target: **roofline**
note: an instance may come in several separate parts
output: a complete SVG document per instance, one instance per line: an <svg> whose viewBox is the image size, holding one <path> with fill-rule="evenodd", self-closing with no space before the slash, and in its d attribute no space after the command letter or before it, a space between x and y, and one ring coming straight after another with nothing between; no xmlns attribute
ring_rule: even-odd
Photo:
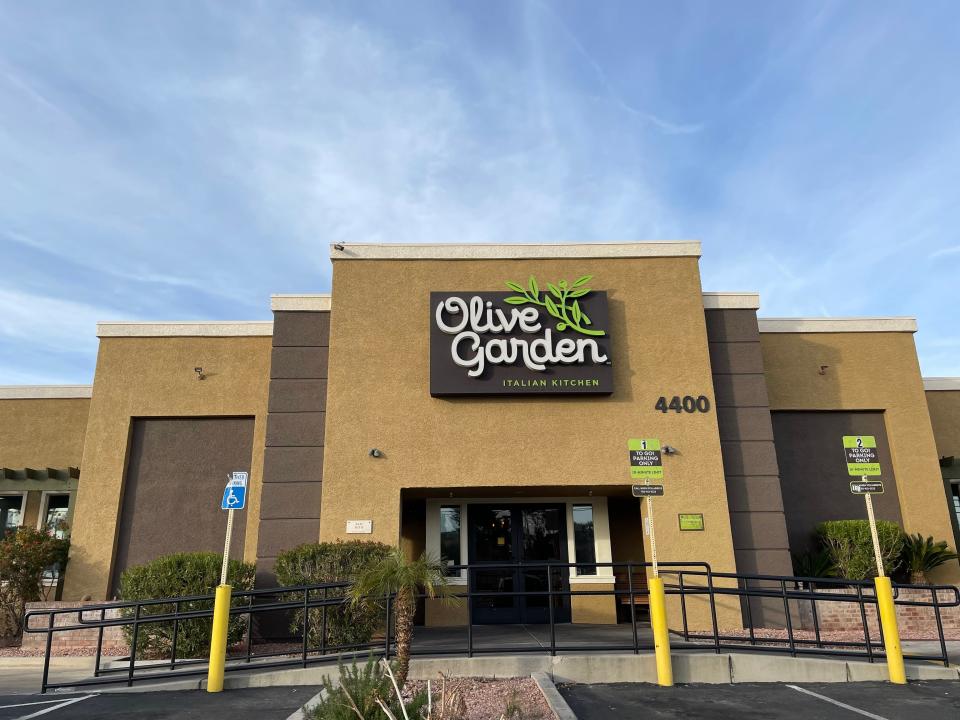
<svg viewBox="0 0 960 720"><path fill-rule="evenodd" d="M916 319L911 317L820 317L816 318L758 318L760 333L836 333L855 332L866 333L889 332L900 332L915 333L917 329Z"/></svg>
<svg viewBox="0 0 960 720"><path fill-rule="evenodd" d="M92 385L1 385L0 390L0 399L65 399L88 398L92 397Z"/></svg>
<svg viewBox="0 0 960 720"><path fill-rule="evenodd" d="M271 336L273 331L273 321L173 321L169 322L97 322L97 336L101 338L122 337L204 337Z"/></svg>
<svg viewBox="0 0 960 720"><path fill-rule="evenodd" d="M709 310L716 309L750 309L755 310L760 308L760 298L759 293L751 292L703 292L702 296L704 308Z"/></svg>
<svg viewBox="0 0 960 720"><path fill-rule="evenodd" d="M923 383L925 391L960 391L960 377L923 377Z"/></svg>
<svg viewBox="0 0 960 720"><path fill-rule="evenodd" d="M644 242L525 244L396 244L338 243L330 245L330 258L335 261L355 259L362 260L486 260L519 259L594 258L666 257L701 257L701 245L699 241L652 241Z"/></svg>
<svg viewBox="0 0 960 720"><path fill-rule="evenodd" d="M271 294L271 311L331 311L331 295L327 292L317 294Z"/></svg>

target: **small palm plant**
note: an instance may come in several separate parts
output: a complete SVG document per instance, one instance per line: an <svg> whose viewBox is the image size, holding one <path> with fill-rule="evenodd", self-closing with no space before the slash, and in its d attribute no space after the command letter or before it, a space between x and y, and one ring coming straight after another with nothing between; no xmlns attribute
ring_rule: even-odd
<svg viewBox="0 0 960 720"><path fill-rule="evenodd" d="M393 603L397 660L397 680L401 688L405 684L409 668L410 654L417 594L422 591L429 598L442 598L449 602L458 602L446 578L446 568L440 560L425 553L415 560L409 560L401 548L395 546L382 560L363 573L354 583L351 591L352 603L364 603L370 598L378 598L388 595L395 595Z"/></svg>
<svg viewBox="0 0 960 720"><path fill-rule="evenodd" d="M946 541L934 542L932 536L924 538L921 534L908 535L905 539L902 554L905 567L910 572L910 584L928 584L926 572L935 568L951 560L958 559L958 555L950 551Z"/></svg>

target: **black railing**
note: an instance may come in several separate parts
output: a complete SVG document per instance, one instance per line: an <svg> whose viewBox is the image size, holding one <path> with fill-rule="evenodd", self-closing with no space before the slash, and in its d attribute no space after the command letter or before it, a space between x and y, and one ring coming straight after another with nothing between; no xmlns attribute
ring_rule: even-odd
<svg viewBox="0 0 960 720"><path fill-rule="evenodd" d="M463 577L452 589L460 604L461 625L416 628L412 652L416 655L460 655L526 653L652 652L654 641L640 609L650 601L646 579L651 563L600 563L591 564L607 572L590 578L593 584L608 578L607 587L570 582L575 563L489 564L451 567ZM879 626L872 582L713 572L707 563L659 562L665 585L673 651L723 650L856 657L874 662L885 657L882 636L870 628ZM176 658L184 621L212 618L213 594L130 602L102 603L81 608L33 610L25 618L26 633L45 633L46 648L41 690L163 680L206 675L207 658ZM391 614L393 598L370 598L384 611L381 631L368 641L348 645L328 643L328 612L347 603L348 582L234 592L230 616L243 618L244 641L228 649L226 672L299 667L373 654L390 657L395 650ZM960 606L960 591L954 586L910 586L894 584L895 605L930 608L940 649L939 655L904 653L905 659L949 663L941 609ZM51 682L51 654L57 634L96 630L97 640L91 677L75 681ZM477 623L479 605L509 599L511 603L530 603L547 608L545 624L493 630L492 642L484 642L492 633ZM557 610L592 597L610 597L621 622L602 632L592 625L588 633L578 632L578 624L557 623ZM860 619L860 640L841 637L822 627L821 611L837 603L854 604ZM475 590L477 573L499 572L544 577L545 590L516 589ZM172 628L169 657L148 660L136 659L147 626ZM298 634L284 642L259 638L254 628L269 614L283 616L286 627L296 626ZM104 664L104 636L109 628L125 628L128 655ZM907 588L931 595L929 600L905 597L900 591ZM725 625L718 623L718 608L722 608ZM290 622L298 611L303 616L301 622Z"/></svg>

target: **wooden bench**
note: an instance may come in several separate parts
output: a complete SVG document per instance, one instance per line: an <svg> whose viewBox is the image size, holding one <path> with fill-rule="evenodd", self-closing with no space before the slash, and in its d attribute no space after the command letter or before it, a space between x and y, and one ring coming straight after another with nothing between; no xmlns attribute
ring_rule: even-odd
<svg viewBox="0 0 960 720"><path fill-rule="evenodd" d="M632 576L633 601L635 605L649 605L649 596L647 593L647 577L644 569L633 571ZM615 589L619 592L625 593L617 595L618 600L621 605L629 605L631 599L629 594L631 582L626 571L615 571Z"/></svg>

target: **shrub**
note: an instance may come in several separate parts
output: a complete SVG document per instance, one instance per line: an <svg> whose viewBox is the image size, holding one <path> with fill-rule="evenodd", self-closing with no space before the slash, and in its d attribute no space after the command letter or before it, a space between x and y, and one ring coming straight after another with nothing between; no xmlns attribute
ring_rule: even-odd
<svg viewBox="0 0 960 720"><path fill-rule="evenodd" d="M361 669L355 664L348 666L340 665L340 683L335 686L327 675L323 679L323 686L326 692L322 700L316 705L306 709L306 716L315 720L355 720L359 717L369 720L388 720L388 716L377 702L379 700L389 708L393 718L420 718L426 715L427 696L424 689L405 702L405 712L401 707L391 680L382 662L376 662L371 657Z"/></svg>
<svg viewBox="0 0 960 720"><path fill-rule="evenodd" d="M280 553L276 563L275 572L280 583L285 586L310 585L343 581L353 581L361 574L387 556L391 549L388 545L366 541L333 542L305 544ZM309 631L308 640L310 647L315 648L321 645L346 646L359 645L370 641L376 631L384 624L385 608L382 603L372 602L357 604L346 602L342 605L326 607L326 642L322 642L323 607L309 610ZM294 612L291 630L296 633L302 632L304 610ZM348 594L349 588L327 590L327 598L341 598Z"/></svg>
<svg viewBox="0 0 960 720"><path fill-rule="evenodd" d="M836 568L836 572L839 577L855 580L869 579L876 576L876 563L868 520L838 520L820 523L817 527L817 533ZM877 521L877 530L885 575L891 575L900 564L900 555L903 542L903 532L895 522Z"/></svg>
<svg viewBox="0 0 960 720"><path fill-rule="evenodd" d="M816 578L835 577L836 569L832 557L826 549L821 549L808 551L802 554L796 554L792 555L794 574L799 577Z"/></svg>
<svg viewBox="0 0 960 720"><path fill-rule="evenodd" d="M909 574L909 582L913 584L925 584L929 581L925 573L951 560L957 559L958 555L950 551L946 541L941 541L934 543L932 536L924 538L920 533L906 536L904 541L902 555L902 562Z"/></svg>
<svg viewBox="0 0 960 720"><path fill-rule="evenodd" d="M120 581L120 598L125 601L169 598L185 596L212 595L220 581L222 555L208 552L172 554L124 571ZM209 617L180 620L178 624L176 654L178 658L192 658L207 657L210 646L212 621ZM137 636L137 659L171 657L174 622L141 623ZM229 583L235 591L250 590L254 584L255 565L230 559L228 569ZM228 646L243 640L247 622L246 616L232 616L228 626ZM141 607L141 617L175 612L174 602ZM213 598L179 603L180 611L208 610L213 608ZM124 626L124 634L128 644L133 640L133 626ZM133 617L133 608L122 610L123 617ZM233 606L245 605L246 601L234 598Z"/></svg>
<svg viewBox="0 0 960 720"><path fill-rule="evenodd" d="M0 639L9 640L21 636L25 604L43 599L45 595L45 588L42 581L45 569L58 563L62 569L65 565L70 541L57 538L47 532L29 528L21 528L0 538Z"/></svg>

